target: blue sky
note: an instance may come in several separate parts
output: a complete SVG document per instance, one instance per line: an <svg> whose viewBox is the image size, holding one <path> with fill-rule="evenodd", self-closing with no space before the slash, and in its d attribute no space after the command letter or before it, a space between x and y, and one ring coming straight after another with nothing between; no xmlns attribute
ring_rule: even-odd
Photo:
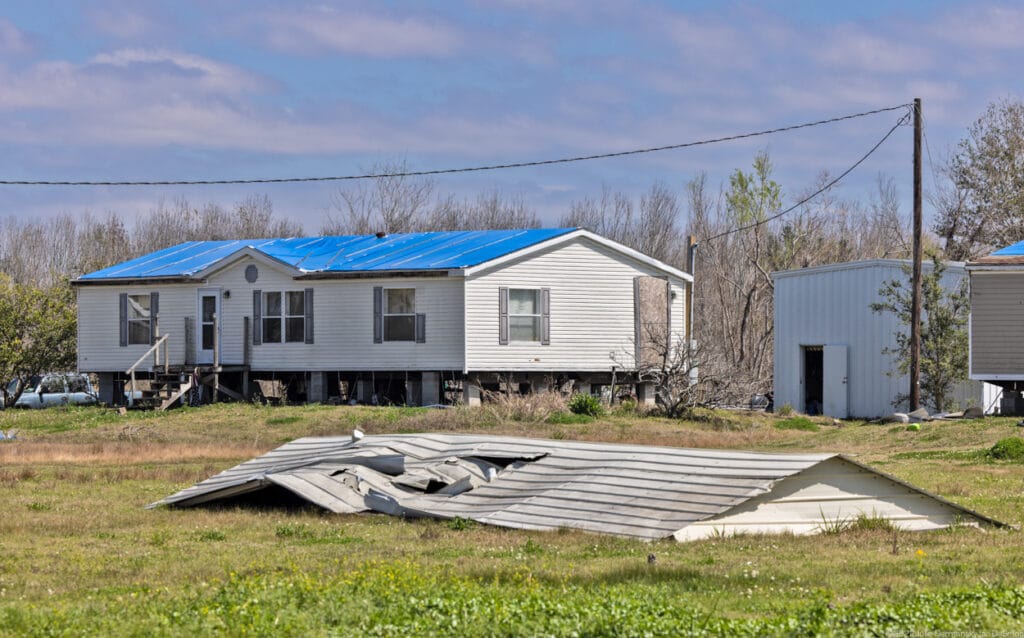
<svg viewBox="0 0 1024 638"><path fill-rule="evenodd" d="M510 0L434 2L73 2L13 0L0 6L0 178L92 180L257 178L357 174L376 164L403 160L416 170L535 160L664 145L770 128L923 99L928 145L936 162L949 153L990 101L1020 95L1020 69L1024 67L1024 5L977 2L613 2L598 0ZM657 179L681 193L687 181L703 171L716 189L737 168L748 168L757 150L768 149L788 202L807 189L822 171L838 174L869 149L899 117L887 113L836 125L746 141L618 159L436 178L438 190L468 197L495 190L522 198L551 224L576 200L598 195L603 186L638 196ZM183 196L195 204L236 202L251 194L268 194L279 214L297 219L316 232L338 183L265 186L91 188L0 186L0 217L44 218L61 213L144 215L161 201ZM905 126L839 188L840 197L868 201L878 173L890 174L909 207L912 130Z"/></svg>

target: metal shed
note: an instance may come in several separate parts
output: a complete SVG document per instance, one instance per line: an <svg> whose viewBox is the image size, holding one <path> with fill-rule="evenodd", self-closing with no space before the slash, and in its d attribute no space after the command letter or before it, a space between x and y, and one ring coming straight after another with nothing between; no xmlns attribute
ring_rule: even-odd
<svg viewBox="0 0 1024 638"><path fill-rule="evenodd" d="M151 505L186 507L231 500L308 502L337 513L377 512L406 517L464 518L505 527L541 530L568 528L652 540L671 537L683 541L736 533L817 533L861 516L883 517L906 531L934 529L961 523L1002 524L837 454L776 454L463 435L420 434L298 439Z"/></svg>
<svg viewBox="0 0 1024 638"><path fill-rule="evenodd" d="M898 279L909 281L909 260L873 259L772 273L774 288L774 399L776 407L788 404L800 412L838 417L872 418L907 409L906 403L894 405L897 395L908 393L908 376L889 374L897 368L895 358L882 350L895 347L895 335L902 326L892 313L874 313L870 304L881 301L879 290L887 281ZM965 382L957 388L954 397L960 407L979 406L990 412L998 408L1000 388L978 382ZM963 262L949 262L944 281L946 288L954 288L966 275Z"/></svg>

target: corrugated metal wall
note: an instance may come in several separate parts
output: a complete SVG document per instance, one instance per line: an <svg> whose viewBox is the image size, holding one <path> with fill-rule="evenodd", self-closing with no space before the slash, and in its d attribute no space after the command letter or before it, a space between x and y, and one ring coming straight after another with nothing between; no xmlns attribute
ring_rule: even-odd
<svg viewBox="0 0 1024 638"><path fill-rule="evenodd" d="M848 408L850 417L872 418L891 413L895 409L891 403L898 394L908 392L908 379L904 376L895 377L887 374L897 366L892 356L883 354L882 349L895 347L895 333L901 327L893 313L874 313L869 305L880 300L879 290L885 282L894 279L910 280L902 267L910 261L896 260L869 260L774 273L774 386L776 407L788 404L803 412L802 346L848 345ZM967 402L979 406L983 401L981 384L974 383L964 388L959 397L962 408ZM953 287L965 274L963 265L949 264L946 275L946 287Z"/></svg>

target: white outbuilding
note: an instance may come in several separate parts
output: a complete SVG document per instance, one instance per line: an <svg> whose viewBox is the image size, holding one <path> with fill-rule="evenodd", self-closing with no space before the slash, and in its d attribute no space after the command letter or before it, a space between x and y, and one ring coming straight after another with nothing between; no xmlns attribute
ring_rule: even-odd
<svg viewBox="0 0 1024 638"><path fill-rule="evenodd" d="M879 291L888 280L904 280L909 288L909 260L873 259L792 270L773 273L774 289L774 400L776 408L788 404L799 412L828 415L839 418L872 418L907 409L907 404L896 400L910 391L908 376L893 373L897 368L896 357L883 351L896 347L896 333L903 328L895 314L873 312L871 304L882 301ZM979 406L990 412L998 409L1000 388L976 381L960 383L953 395L958 407ZM948 262L943 284L948 289L955 288L966 275L963 262Z"/></svg>

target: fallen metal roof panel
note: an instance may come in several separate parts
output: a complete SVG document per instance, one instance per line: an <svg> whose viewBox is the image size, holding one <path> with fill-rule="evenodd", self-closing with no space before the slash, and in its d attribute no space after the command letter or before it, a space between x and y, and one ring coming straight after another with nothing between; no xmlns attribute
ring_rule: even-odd
<svg viewBox="0 0 1024 638"><path fill-rule="evenodd" d="M712 519L772 490L775 484L832 458L849 459L833 454L774 454L465 435L420 434L387 436L310 438L298 439L153 504L190 506L276 484L317 505L338 513L376 511L403 516L462 517L490 524L527 529L554 529L565 527L646 539L670 537L692 523ZM932 495L851 461L879 478L909 486L928 499ZM937 499L985 522L995 522L942 499Z"/></svg>

